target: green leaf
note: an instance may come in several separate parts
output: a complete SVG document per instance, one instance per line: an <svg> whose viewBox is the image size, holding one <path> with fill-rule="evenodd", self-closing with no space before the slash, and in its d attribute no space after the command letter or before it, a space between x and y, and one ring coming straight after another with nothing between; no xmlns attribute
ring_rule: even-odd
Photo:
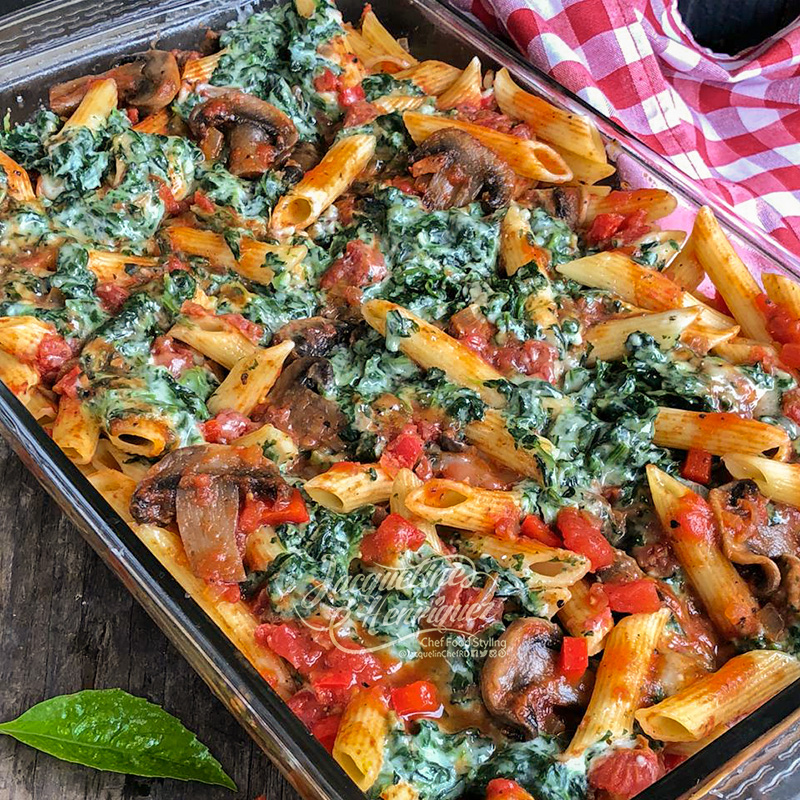
<svg viewBox="0 0 800 800"><path fill-rule="evenodd" d="M87 690L46 700L34 706L14 720L0 724L0 732L57 758L102 770L148 777L172 778L222 786L236 791L236 785L204 745L175 718L156 705L118 689Z"/></svg>

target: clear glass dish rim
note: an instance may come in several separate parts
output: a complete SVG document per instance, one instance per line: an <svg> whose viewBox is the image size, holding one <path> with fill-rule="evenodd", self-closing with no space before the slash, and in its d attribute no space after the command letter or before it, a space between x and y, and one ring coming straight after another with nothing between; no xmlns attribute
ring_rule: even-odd
<svg viewBox="0 0 800 800"><path fill-rule="evenodd" d="M11 392L0 383L0 432L79 529L87 540L142 605L203 679L301 793L339 800L365 797L214 623L201 610L73 464L66 457ZM723 199L711 196L693 179L527 62L505 43L491 37L463 12L437 0L404 0L438 19L444 28L455 31L478 52L503 65L545 97L570 110L589 115L622 152L659 177L693 205L710 204L725 227L782 270L800 276L800 259L761 229L741 219ZM643 800L670 800L690 793L693 798L729 771L745 752L756 750L800 709L800 679L637 797ZM134 0L126 4L126 13L43 43L39 41L25 54L17 54L5 84L22 77L31 58L73 47L82 55L100 50L104 37L130 30L155 17L169 15L165 29L202 15L205 10L239 9L239 0ZM0 41L27 25L51 24L67 8L77 11L97 8L91 0L48 0L0 19ZM12 60L0 50L0 68ZM372 0L379 14L383 0Z"/></svg>

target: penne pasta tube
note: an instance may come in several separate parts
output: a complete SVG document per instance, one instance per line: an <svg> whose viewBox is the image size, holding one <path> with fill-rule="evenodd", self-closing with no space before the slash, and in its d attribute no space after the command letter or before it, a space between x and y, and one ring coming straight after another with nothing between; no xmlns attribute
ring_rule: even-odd
<svg viewBox="0 0 800 800"><path fill-rule="evenodd" d="M715 353L733 364L742 365L750 365L761 362L775 362L778 358L778 352L774 346L739 337L733 337L714 346Z"/></svg>
<svg viewBox="0 0 800 800"><path fill-rule="evenodd" d="M371 104L376 107L384 114L389 114L395 112L402 112L408 110L414 110L423 105L426 101L426 97L399 95L387 95L376 100Z"/></svg>
<svg viewBox="0 0 800 800"><path fill-rule="evenodd" d="M58 413L52 431L53 440L65 453L70 460L79 465L86 465L90 463L95 452L100 436L100 423L83 402L64 394L59 400Z"/></svg>
<svg viewBox="0 0 800 800"><path fill-rule="evenodd" d="M389 710L381 688L374 687L369 689L361 689L352 697L345 708L333 746L332 755L357 786L363 791L368 790L378 777L383 761L383 753L389 725Z"/></svg>
<svg viewBox="0 0 800 800"><path fill-rule="evenodd" d="M192 598L243 654L264 679L286 700L294 690L294 683L283 661L270 650L256 642L255 632L260 622L244 602L229 602L219 597L214 587L192 574L179 534L151 525L132 525L137 535Z"/></svg>
<svg viewBox="0 0 800 800"><path fill-rule="evenodd" d="M22 361L30 364L35 362L41 344L45 337L55 334L53 326L35 317L27 315L23 316L14 316L0 317L0 349Z"/></svg>
<svg viewBox="0 0 800 800"><path fill-rule="evenodd" d="M382 24L372 10L368 8L361 18L361 35L372 48L379 53L391 56L400 69L407 68L419 63L389 32Z"/></svg>
<svg viewBox="0 0 800 800"><path fill-rule="evenodd" d="M705 354L736 337L740 330L738 325L722 330L701 324L694 324L687 327L681 335L681 341L699 353Z"/></svg>
<svg viewBox="0 0 800 800"><path fill-rule="evenodd" d="M128 454L154 458L164 453L175 437L165 421L136 414L130 415L112 420L106 427L106 432L110 441L121 451Z"/></svg>
<svg viewBox="0 0 800 800"><path fill-rule="evenodd" d="M181 226L171 226L167 230L170 246L173 251L187 255L205 258L214 265L234 270L237 263L233 253L222 235L211 231Z"/></svg>
<svg viewBox="0 0 800 800"><path fill-rule="evenodd" d="M697 257L727 305L746 337L763 342L770 342L771 338L767 330L765 318L756 305L755 299L761 294L761 289L722 231L710 207L705 206L700 209L696 218L692 236Z"/></svg>
<svg viewBox="0 0 800 800"><path fill-rule="evenodd" d="M651 335L659 346L668 348L674 345L686 329L695 322L700 314L700 308L686 308L615 319L593 325L587 332L585 338L591 349L588 356L589 364L597 360L608 361L624 358L626 354L626 342L631 333L642 332Z"/></svg>
<svg viewBox="0 0 800 800"><path fill-rule="evenodd" d="M304 245L284 245L267 243L247 238L240 242L240 256L234 268L237 273L254 282L264 285L269 285L274 276L274 271L264 263L270 257L279 259L287 271L294 271L307 255L309 249Z"/></svg>
<svg viewBox="0 0 800 800"><path fill-rule="evenodd" d="M586 215L586 223L590 224L598 215L612 213L626 215L642 210L646 212L645 221L651 222L671 214L677 206L677 199L664 189L639 189L627 191L613 191L604 196L595 195L590 197Z"/></svg>
<svg viewBox="0 0 800 800"><path fill-rule="evenodd" d="M414 515L408 508L406 504L406 498L411 491L423 485L423 481L410 470L405 468L399 470L393 481L390 499L390 511L402 516L425 534L426 542L434 552L440 555L445 555L447 551L437 533L435 525Z"/></svg>
<svg viewBox="0 0 800 800"><path fill-rule="evenodd" d="M318 165L311 169L276 205L270 221L271 230L281 237L288 236L296 231L305 229L347 189L367 165L375 151L376 137L366 134L356 134L339 140L328 151Z"/></svg>
<svg viewBox="0 0 800 800"><path fill-rule="evenodd" d="M480 61L476 55L453 83L437 97L436 106L438 110L446 110L462 106L479 106L482 98L482 77Z"/></svg>
<svg viewBox="0 0 800 800"><path fill-rule="evenodd" d="M383 54L377 50L362 36L360 32L352 28L349 23L345 23L346 33L344 39L344 43L348 52L356 56L366 69L379 71L387 63L386 54ZM388 69L396 69L397 65L393 60L389 59Z"/></svg>
<svg viewBox="0 0 800 800"><path fill-rule="evenodd" d="M761 277L766 292L770 300L782 306L796 319L800 319L800 284L789 276L771 273L764 273Z"/></svg>
<svg viewBox="0 0 800 800"><path fill-rule="evenodd" d="M386 788L380 795L380 800L418 800L419 795L412 785L404 781L402 781Z"/></svg>
<svg viewBox="0 0 800 800"><path fill-rule="evenodd" d="M130 501L137 484L135 480L115 469L101 468L87 478L91 483L121 518L131 526L133 519L130 513Z"/></svg>
<svg viewBox="0 0 800 800"><path fill-rule="evenodd" d="M559 155L572 173L572 179L567 182L568 186L578 184L585 189L594 188L592 184L609 177L616 171L616 167L612 164L590 160L590 159L554 144L553 148Z"/></svg>
<svg viewBox="0 0 800 800"><path fill-rule="evenodd" d="M607 637L614 626L614 622L610 609L606 606L599 608L590 591L590 585L585 579L581 579L570 586L571 598L558 612L558 618L570 636L583 638L587 641L588 654L592 656L602 651Z"/></svg>
<svg viewBox="0 0 800 800"><path fill-rule="evenodd" d="M572 180L573 174L562 157L550 146L542 142L523 139L473 123L414 111L408 111L402 115L405 125L416 144L420 144L438 130L453 128L469 133L506 162L516 172L522 176L550 183L565 183Z"/></svg>
<svg viewBox="0 0 800 800"><path fill-rule="evenodd" d="M133 130L140 133L155 134L164 136L168 135L169 111L165 108L146 117L133 126Z"/></svg>
<svg viewBox="0 0 800 800"><path fill-rule="evenodd" d="M754 710L800 677L800 661L790 655L772 650L754 650L731 658L717 671L701 678L672 696L649 708L639 710L635 717L646 734L655 739L667 742L693 742L709 737L720 728L736 721Z"/></svg>
<svg viewBox="0 0 800 800"><path fill-rule="evenodd" d="M574 736L562 757L565 761L577 757L602 739L610 743L631 736L634 730L634 716L642 704L653 663L657 645L669 617L669 611L662 609L653 613L632 614L619 621L608 636L589 705Z"/></svg>
<svg viewBox="0 0 800 800"><path fill-rule="evenodd" d="M2 151L0 151L0 169L5 172L8 195L16 201L24 203L30 203L36 201L36 195L33 189L28 173L24 168Z"/></svg>
<svg viewBox="0 0 800 800"><path fill-rule="evenodd" d="M285 549L279 538L271 526L261 526L247 536L245 555L244 557L249 570L254 571L264 571Z"/></svg>
<svg viewBox="0 0 800 800"><path fill-rule="evenodd" d="M295 7L299 15L305 18L309 18L313 16L316 11L317 5L315 0L294 0Z"/></svg>
<svg viewBox="0 0 800 800"><path fill-rule="evenodd" d="M500 413L491 409L486 409L483 419L471 422L466 426L465 433L468 440L494 461L507 467L524 476L540 481L541 475L538 462L535 456L519 446L507 429L505 421Z"/></svg>
<svg viewBox="0 0 800 800"><path fill-rule="evenodd" d="M646 469L653 502L662 526L676 556L717 630L727 639L745 638L759 634L760 629L757 614L759 607L748 586L722 551L716 537L716 527L711 510L706 502L684 484L650 464Z"/></svg>
<svg viewBox="0 0 800 800"><path fill-rule="evenodd" d="M27 409L41 426L51 428L54 423L57 416L57 406L55 401L44 391L38 386L28 396L25 401L25 405Z"/></svg>
<svg viewBox="0 0 800 800"><path fill-rule="evenodd" d="M284 464L295 460L299 454L298 448L294 441L289 435L270 424L266 423L257 429L236 439L233 443L237 446L258 446L267 458L279 464Z"/></svg>
<svg viewBox="0 0 800 800"><path fill-rule="evenodd" d="M113 79L107 78L92 83L77 108L61 129L61 133L75 127L84 127L94 130L99 129L105 122L112 110L117 107L117 88L116 83Z"/></svg>
<svg viewBox="0 0 800 800"><path fill-rule="evenodd" d="M461 545L465 553L476 557L489 556L495 559L499 565L510 570L526 580L531 586L549 588L568 588L583 578L592 567L588 558L572 551L549 547L534 540L524 539L509 540L478 534L461 537Z"/></svg>
<svg viewBox="0 0 800 800"><path fill-rule="evenodd" d="M504 377L497 370L455 339L404 308L386 300L370 300L362 306L362 313L366 323L385 336L388 315L392 313L411 322L409 335L399 338L398 347L406 355L425 369L442 368L451 381L476 391L486 403L500 407L504 405L505 400L499 392L485 385L489 381L499 380Z"/></svg>
<svg viewBox="0 0 800 800"><path fill-rule="evenodd" d="M199 58L190 59L185 63L182 76L182 81L192 84L208 83L221 58L227 51L227 49L222 49L216 53Z"/></svg>
<svg viewBox="0 0 800 800"><path fill-rule="evenodd" d="M345 514L367 505L383 503L391 499L393 479L379 464L363 464L352 462L338 462L325 472L304 483L304 489L315 502L336 513Z"/></svg>
<svg viewBox="0 0 800 800"><path fill-rule="evenodd" d="M207 357L229 370L244 357L253 353L257 347L240 330L226 324L222 318L212 315L193 317L190 322L177 324L170 329L168 335L191 346Z"/></svg>
<svg viewBox="0 0 800 800"><path fill-rule="evenodd" d="M409 493L406 498L406 506L416 516L437 525L444 525L462 530L485 533L493 533L498 523L508 518L518 519L521 514L521 497L512 491L489 490L456 481L443 479L432 479Z"/></svg>
<svg viewBox="0 0 800 800"><path fill-rule="evenodd" d="M560 109L546 101L521 89L513 80L504 67L495 74L494 85L495 100L503 113L513 118L522 120L530 126L539 138L558 146L560 149L574 152L589 160L603 164L608 162L600 133L587 117Z"/></svg>
<svg viewBox="0 0 800 800"><path fill-rule="evenodd" d="M433 60L428 60L394 74L396 79L409 79L428 95L436 96L442 93L458 79L462 71L455 67L444 62Z"/></svg>
<svg viewBox="0 0 800 800"><path fill-rule="evenodd" d="M691 235L665 269L664 274L686 291L692 292L701 284L705 277L705 270L698 258Z"/></svg>
<svg viewBox="0 0 800 800"><path fill-rule="evenodd" d="M761 493L773 500L800 508L800 464L782 462L752 454L738 453L730 453L722 457L725 466L732 476L737 479L749 479L755 481Z"/></svg>
<svg viewBox="0 0 800 800"><path fill-rule="evenodd" d="M137 483L143 479L150 466L146 461L129 455L121 451L107 439L101 439L98 443L91 463L97 470L108 469L120 472Z"/></svg>
<svg viewBox="0 0 800 800"><path fill-rule="evenodd" d="M659 446L682 450L703 449L715 455L723 456L729 453L747 453L760 454L775 450L775 458L783 461L787 459L791 450L791 440L783 428L753 419L746 419L732 413L699 412L661 407L655 421L654 443Z"/></svg>
<svg viewBox="0 0 800 800"><path fill-rule="evenodd" d="M28 401L31 394L40 381L40 376L35 367L20 361L14 356L0 349L0 378L14 395L24 403Z"/></svg>
<svg viewBox="0 0 800 800"><path fill-rule="evenodd" d="M125 266L131 265L141 267L156 268L159 262L158 258L145 256L131 256L116 252L90 250L88 254L88 261L87 266L96 276L99 283L122 282L130 278Z"/></svg>
<svg viewBox="0 0 800 800"><path fill-rule="evenodd" d="M234 364L229 373L206 402L211 414L217 414L224 410L234 410L246 416L252 413L253 409L263 400L278 378L285 360L294 347L294 342L287 340L268 348L257 348Z"/></svg>

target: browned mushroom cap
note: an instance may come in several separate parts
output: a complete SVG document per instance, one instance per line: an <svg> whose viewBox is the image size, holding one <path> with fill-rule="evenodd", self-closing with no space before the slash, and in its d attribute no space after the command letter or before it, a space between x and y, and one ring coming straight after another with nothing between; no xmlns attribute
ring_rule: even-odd
<svg viewBox="0 0 800 800"><path fill-rule="evenodd" d="M265 458L258 447L242 447L214 444L205 444L180 448L169 454L149 470L134 492L131 503L131 514L137 522L162 525L169 524L175 518L177 489L182 480L190 475L203 475L223 478L242 492L251 493L256 498L273 501L289 499L291 488L285 483L274 465Z"/></svg>
<svg viewBox="0 0 800 800"><path fill-rule="evenodd" d="M202 143L212 135L212 131L222 132L226 137L230 150L228 167L231 173L240 177L251 178L262 174L285 157L297 141L297 131L290 118L274 106L258 98L239 91L232 90L211 98L193 109L188 121L192 134Z"/></svg>
<svg viewBox="0 0 800 800"><path fill-rule="evenodd" d="M276 344L286 340L294 341L295 347L292 353L298 357L327 355L334 346L345 341L351 328L347 323L337 320L332 320L320 316L290 321L276 331L272 340L272 344Z"/></svg>
<svg viewBox="0 0 800 800"><path fill-rule="evenodd" d="M591 674L587 674L576 683L569 682L557 669L558 654L562 636L557 626L540 618L522 618L513 622L500 638L484 664L481 679L482 696L489 711L509 723L525 728L534 736L539 732L554 734L561 732L564 726L555 709L573 705L582 705L588 702L593 682Z"/></svg>
<svg viewBox="0 0 800 800"><path fill-rule="evenodd" d="M495 209L509 205L516 180L510 167L469 133L455 128L448 128L436 132L424 141L409 157L410 172L415 177L431 174L422 202L430 209L443 209L465 206L479 197L488 208Z"/></svg>
<svg viewBox="0 0 800 800"><path fill-rule="evenodd" d="M116 82L120 105L135 107L143 114L151 114L167 106L175 98L180 86L180 75L176 59L171 53L157 50L150 50L98 76L85 76L69 81L51 86L49 97L51 109L61 116L69 115L76 109L93 82L100 78L112 78Z"/></svg>
<svg viewBox="0 0 800 800"><path fill-rule="evenodd" d="M336 403L322 396L320 392L332 385L334 378L332 366L327 359L311 356L299 358L284 369L267 397L267 404L262 417L297 440L300 450L310 450L322 447L337 452L344 448L340 435L348 423L346 418Z"/></svg>
<svg viewBox="0 0 800 800"><path fill-rule="evenodd" d="M579 187L558 187L550 189L530 189L520 201L526 205L543 208L550 216L564 220L571 228L575 228L585 223L589 195Z"/></svg>

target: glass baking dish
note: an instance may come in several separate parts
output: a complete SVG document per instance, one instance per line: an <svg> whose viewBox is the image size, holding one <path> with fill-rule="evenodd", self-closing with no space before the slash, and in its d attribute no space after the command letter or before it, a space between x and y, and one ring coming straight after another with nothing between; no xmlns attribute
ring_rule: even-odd
<svg viewBox="0 0 800 800"><path fill-rule="evenodd" d="M196 605L40 427L6 387L0 383L0 433L199 674L304 797L337 800L365 797L222 633ZM86 0L50 0L0 20L0 106L16 120L28 116L45 99L51 83L109 67L116 56L151 46L188 47L200 40L206 27L218 29L235 16L241 4L233 0L107 0L101 4ZM742 221L723 201L712 197L676 168L524 62L520 56L476 27L466 16L433 0L372 0L375 11L393 33L408 36L416 56L441 59L462 66L477 52L485 67L507 66L520 82L557 105L592 116L606 140L610 156L616 161L620 183L626 188L667 188L679 199L676 211L662 222L665 228L689 229L699 204L710 204L737 249L752 269L789 272L800 279L800 260L761 230ZM639 796L643 800L769 797L773 800L797 796L800 784L800 684L799 680ZM362 0L340 0L339 6L349 20L359 17Z"/></svg>

